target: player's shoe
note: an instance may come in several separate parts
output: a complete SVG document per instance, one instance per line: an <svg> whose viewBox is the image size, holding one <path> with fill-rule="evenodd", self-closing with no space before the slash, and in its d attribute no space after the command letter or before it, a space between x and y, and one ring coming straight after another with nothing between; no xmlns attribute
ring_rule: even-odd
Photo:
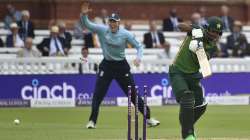
<svg viewBox="0 0 250 140"><path fill-rule="evenodd" d="M153 118L149 119L147 119L147 125L150 127L155 127L159 125L160 125L160 121L157 120Z"/></svg>
<svg viewBox="0 0 250 140"><path fill-rule="evenodd" d="M91 120L87 123L86 128L89 129L95 129L96 128L95 123Z"/></svg>
<svg viewBox="0 0 250 140"><path fill-rule="evenodd" d="M184 140L195 140L197 139L193 136L195 135L191 135L187 136Z"/></svg>

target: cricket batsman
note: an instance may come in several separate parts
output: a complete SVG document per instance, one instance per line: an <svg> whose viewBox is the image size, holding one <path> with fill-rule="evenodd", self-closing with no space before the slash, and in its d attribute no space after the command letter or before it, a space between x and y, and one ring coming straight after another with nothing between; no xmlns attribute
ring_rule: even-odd
<svg viewBox="0 0 250 140"><path fill-rule="evenodd" d="M182 43L181 47L172 64L169 68L169 76L173 91L175 95L177 101L180 105L179 119L181 126L181 132L183 140L197 140L194 131L194 125L197 121L204 113L206 109L207 105L204 99L202 88L200 82L201 79L204 78L202 74L199 71L201 64L198 60L196 53L197 50L202 47L205 50L206 54L204 57L208 59L218 50L216 44L222 34L223 25L221 19L218 17L210 17L204 27L200 27L196 25L189 25L184 23L178 24L181 31L187 32L187 35Z"/></svg>

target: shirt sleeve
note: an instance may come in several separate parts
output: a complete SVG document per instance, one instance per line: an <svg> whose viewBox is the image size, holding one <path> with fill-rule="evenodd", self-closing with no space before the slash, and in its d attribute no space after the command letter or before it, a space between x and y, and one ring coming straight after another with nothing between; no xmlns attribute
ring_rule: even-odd
<svg viewBox="0 0 250 140"><path fill-rule="evenodd" d="M98 33L103 32L106 30L106 27L103 25L96 24L92 22L89 20L87 15L81 15L80 21L81 25L85 27L91 31L94 32Z"/></svg>
<svg viewBox="0 0 250 140"><path fill-rule="evenodd" d="M142 59L143 53L143 47L135 38L135 36L129 33L128 36L128 43L131 44L135 49L136 47L137 53L137 58Z"/></svg>

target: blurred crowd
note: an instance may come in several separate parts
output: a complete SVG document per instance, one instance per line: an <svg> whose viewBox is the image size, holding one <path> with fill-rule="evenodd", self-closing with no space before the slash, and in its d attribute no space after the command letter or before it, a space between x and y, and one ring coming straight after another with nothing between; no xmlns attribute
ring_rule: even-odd
<svg viewBox="0 0 250 140"><path fill-rule="evenodd" d="M73 30L69 31L66 25L62 20L48 25L48 29L50 32L50 36L46 37L39 43L36 46L32 45L35 37L34 31L37 29L31 19L31 13L27 10L18 11L13 5L8 4L6 7L7 13L4 19L4 28L10 31L5 40L0 39L0 47L9 47L7 48L17 47L21 49L18 53L18 57L29 57L52 56L67 56L72 47L71 45L72 39L76 39L83 40L82 52L85 58L89 48L99 48L100 46L98 36L94 33L89 31L81 26L81 22L79 21L75 23ZM177 9L171 9L166 18L162 20L162 24L161 29L157 28L159 24L155 20L151 19L148 22L149 30L144 33L142 43L147 48L163 48L165 52L162 57L168 58L171 47L171 43L164 37L164 32L179 32L178 24L185 21L203 27L207 25L207 8L202 6L195 12L191 14L190 19L183 19L178 14ZM218 41L219 52L215 52L214 56L219 57L242 57L250 55L250 46L245 35L242 31L242 22L234 19L230 15L230 8L222 4L220 14L215 16L220 16L224 25L224 31L231 33L226 38L225 42ZM92 20L99 24L108 24L108 17L109 13L106 9L102 9L100 15ZM133 30L133 24L130 22L124 21L124 27L128 30ZM128 48L132 47L128 44Z"/></svg>

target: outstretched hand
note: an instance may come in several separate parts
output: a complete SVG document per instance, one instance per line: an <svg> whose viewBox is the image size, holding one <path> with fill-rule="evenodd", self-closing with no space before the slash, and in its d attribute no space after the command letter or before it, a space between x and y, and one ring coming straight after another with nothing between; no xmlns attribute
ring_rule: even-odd
<svg viewBox="0 0 250 140"><path fill-rule="evenodd" d="M84 4L81 5L81 13L85 15L92 11L93 10L89 8L89 3L90 2L86 1L82 3Z"/></svg>

